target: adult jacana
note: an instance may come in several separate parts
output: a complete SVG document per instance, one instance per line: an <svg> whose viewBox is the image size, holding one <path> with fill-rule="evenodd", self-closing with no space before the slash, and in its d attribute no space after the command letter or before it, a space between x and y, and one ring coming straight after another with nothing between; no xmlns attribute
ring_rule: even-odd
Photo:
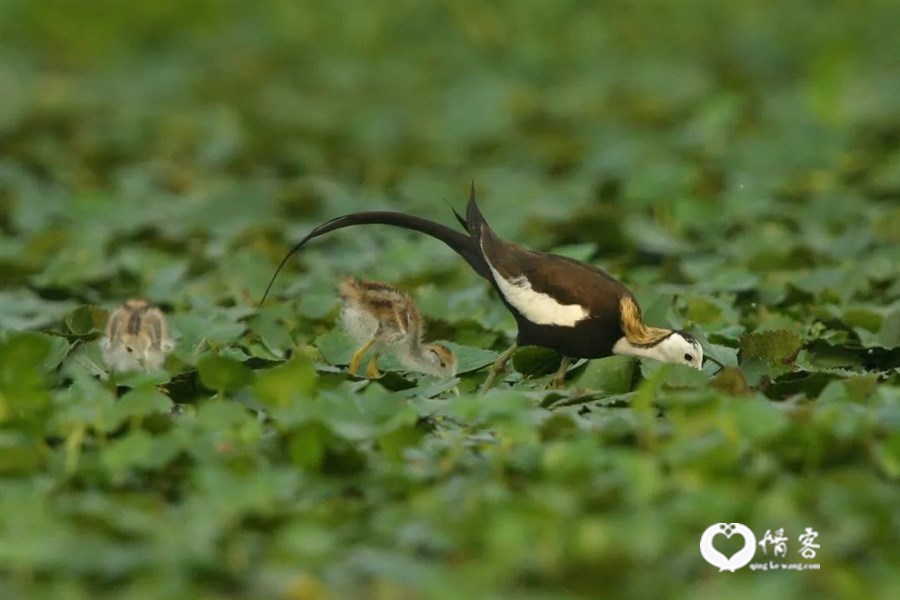
<svg viewBox="0 0 900 600"><path fill-rule="evenodd" d="M600 358L615 354L641 357L702 368L703 349L694 337L683 331L648 326L643 322L640 308L632 293L623 283L597 267L571 258L531 250L499 238L485 220L477 204L473 184L465 218L453 211L465 234L433 221L398 212L376 211L359 212L335 218L315 228L294 246L281 262L263 296L264 301L278 274L288 259L311 239L342 228L363 224L384 224L417 231L441 240L466 260L473 270L491 283L517 322L518 330L516 342L496 360L482 389L488 389L517 346L533 345L553 349L564 357L555 380L562 381L571 358Z"/></svg>

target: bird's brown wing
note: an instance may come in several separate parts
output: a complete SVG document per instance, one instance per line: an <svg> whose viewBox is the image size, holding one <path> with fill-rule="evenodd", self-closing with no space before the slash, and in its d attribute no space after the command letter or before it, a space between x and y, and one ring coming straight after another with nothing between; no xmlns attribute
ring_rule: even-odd
<svg viewBox="0 0 900 600"><path fill-rule="evenodd" d="M562 305L580 305L586 308L590 314L599 314L609 311L618 311L620 298L631 293L624 284L607 273L591 265L566 257L533 251L503 240L496 235L485 220L474 198L470 197L467 209L467 225L474 242L489 265L508 282L514 282L524 277L535 292L546 294Z"/></svg>

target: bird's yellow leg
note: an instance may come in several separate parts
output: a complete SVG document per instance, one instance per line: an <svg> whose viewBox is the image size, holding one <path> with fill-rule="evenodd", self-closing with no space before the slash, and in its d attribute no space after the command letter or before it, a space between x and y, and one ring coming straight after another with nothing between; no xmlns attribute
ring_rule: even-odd
<svg viewBox="0 0 900 600"><path fill-rule="evenodd" d="M382 376L378 369L378 353L376 352L369 361L367 369L367 375L369 379L377 379Z"/></svg>
<svg viewBox="0 0 900 600"><path fill-rule="evenodd" d="M514 343L497 358L480 390L480 394L484 394L487 390L491 388L500 372L502 371L505 365L518 347L517 343Z"/></svg>
<svg viewBox="0 0 900 600"><path fill-rule="evenodd" d="M360 347L353 355L350 361L348 369L350 373L355 376L358 372L361 361L364 355L375 342L375 338L372 338Z"/></svg>
<svg viewBox="0 0 900 600"><path fill-rule="evenodd" d="M551 380L549 385L552 387L559 388L564 387L566 374L571 362L571 358L567 356L563 356L559 369Z"/></svg>

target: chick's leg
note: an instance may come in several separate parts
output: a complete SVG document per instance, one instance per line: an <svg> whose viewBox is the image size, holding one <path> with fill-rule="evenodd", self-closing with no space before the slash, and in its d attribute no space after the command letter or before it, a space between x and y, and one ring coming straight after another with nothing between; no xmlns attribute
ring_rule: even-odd
<svg viewBox="0 0 900 600"><path fill-rule="evenodd" d="M367 369L367 375L369 379L379 379L382 375L379 371L377 362L379 356L377 352L376 352L369 361Z"/></svg>
<svg viewBox="0 0 900 600"><path fill-rule="evenodd" d="M364 355L376 341L374 337L357 349L354 353L350 361L348 369L350 373L355 376L358 372L361 361Z"/></svg>

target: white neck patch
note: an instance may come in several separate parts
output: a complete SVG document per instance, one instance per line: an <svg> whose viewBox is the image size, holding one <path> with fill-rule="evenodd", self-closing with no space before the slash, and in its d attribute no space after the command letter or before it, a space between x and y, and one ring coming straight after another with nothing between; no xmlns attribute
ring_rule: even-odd
<svg viewBox="0 0 900 600"><path fill-rule="evenodd" d="M500 274L490 263L486 261L501 292L509 304L531 322L541 325L551 325L572 327L578 322L587 318L590 314L583 306L576 304L565 305L560 303L547 294L533 290L531 283L523 275L511 280L504 279Z"/></svg>
<svg viewBox="0 0 900 600"><path fill-rule="evenodd" d="M698 369L702 369L703 352L702 348L698 342L690 342L677 332L674 333L654 346L645 347L632 345L625 337L620 338L613 347L613 354L641 357L674 364L681 364Z"/></svg>

